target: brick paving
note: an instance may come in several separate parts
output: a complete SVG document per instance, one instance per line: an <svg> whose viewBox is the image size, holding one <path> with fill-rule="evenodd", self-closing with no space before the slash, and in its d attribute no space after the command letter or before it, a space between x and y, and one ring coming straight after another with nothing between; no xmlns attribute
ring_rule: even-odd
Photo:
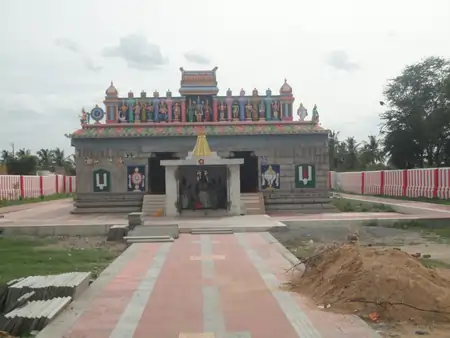
<svg viewBox="0 0 450 338"><path fill-rule="evenodd" d="M323 312L303 297L284 290L281 285L290 277L285 274L292 258L269 233L240 233L232 235L183 235L173 243L153 243L133 244L105 273L111 275L108 280L102 276L90 287L95 293L89 290L72 304L72 309L67 310L39 334L38 338L58 337L69 338L117 338L121 337L146 338L306 338L322 337L327 338L354 338L377 337L374 331L356 317ZM120 263L122 267L113 274L114 266Z"/></svg>

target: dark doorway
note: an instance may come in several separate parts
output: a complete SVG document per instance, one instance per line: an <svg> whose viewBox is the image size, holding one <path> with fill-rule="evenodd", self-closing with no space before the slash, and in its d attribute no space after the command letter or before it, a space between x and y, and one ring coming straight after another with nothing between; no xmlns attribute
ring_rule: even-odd
<svg viewBox="0 0 450 338"><path fill-rule="evenodd" d="M240 167L240 181L241 193L253 193L258 192L258 157L254 155L254 153L250 151L235 151L233 158L240 158L244 159L244 163Z"/></svg>
<svg viewBox="0 0 450 338"><path fill-rule="evenodd" d="M154 157L149 158L148 162L149 172L148 191L150 194L154 194L161 195L166 193L165 188L165 167L160 165L160 161L163 160L180 159L174 156L174 153L170 152L160 152L158 153L154 153Z"/></svg>

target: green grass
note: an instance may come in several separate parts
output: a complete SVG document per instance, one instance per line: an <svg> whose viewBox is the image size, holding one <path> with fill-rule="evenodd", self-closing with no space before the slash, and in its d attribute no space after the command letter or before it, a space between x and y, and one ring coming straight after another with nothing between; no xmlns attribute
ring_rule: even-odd
<svg viewBox="0 0 450 338"><path fill-rule="evenodd" d="M393 208L388 205L377 203L364 202L346 199L344 198L337 199L332 199L332 203L339 211L344 212L396 212Z"/></svg>
<svg viewBox="0 0 450 338"><path fill-rule="evenodd" d="M112 252L105 248L95 248L75 249L58 247L56 239L48 240L41 239L0 237L0 283L9 281L16 278L34 275L41 275L80 271L81 272L92 272L95 278L116 256L120 252Z"/></svg>
<svg viewBox="0 0 450 338"><path fill-rule="evenodd" d="M437 260L429 258L420 258L419 260L424 266L429 268L433 268L450 269L450 264Z"/></svg>
<svg viewBox="0 0 450 338"><path fill-rule="evenodd" d="M71 198L75 195L71 193L66 193L62 194L56 194L34 198L27 198L15 200L12 200L0 199L0 208L9 206L27 204L31 203L35 203L45 201L49 201L68 198Z"/></svg>

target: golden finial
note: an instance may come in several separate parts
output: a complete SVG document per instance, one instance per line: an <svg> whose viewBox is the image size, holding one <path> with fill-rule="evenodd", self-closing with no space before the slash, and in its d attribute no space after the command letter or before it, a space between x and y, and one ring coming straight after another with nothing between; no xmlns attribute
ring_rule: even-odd
<svg viewBox="0 0 450 338"><path fill-rule="evenodd" d="M202 157L211 156L212 154L210 147L206 138L206 135L202 133L197 136L197 139L196 144L192 153L194 156L198 157Z"/></svg>

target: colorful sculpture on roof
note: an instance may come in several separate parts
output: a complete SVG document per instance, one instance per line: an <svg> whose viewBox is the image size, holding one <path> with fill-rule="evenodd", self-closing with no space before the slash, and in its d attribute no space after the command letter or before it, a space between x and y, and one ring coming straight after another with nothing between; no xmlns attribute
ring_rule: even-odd
<svg viewBox="0 0 450 338"><path fill-rule="evenodd" d="M127 97L120 97L118 91L112 81L105 93L105 112L97 106L89 113L83 110L79 120L83 130L91 128L104 129L99 133L112 134L107 128L120 128L120 134L136 134L146 130L154 130L149 134L175 134L166 128L177 127L178 134L187 134L189 130L179 131L180 127L185 128L191 125L206 126L211 125L218 130L235 125L243 124L241 130L249 130L248 125L257 125L261 133L267 132L272 126L277 125L281 132L291 123L301 125L300 129L321 129L318 125L319 119L317 106L314 106L311 121L304 121L308 114L302 103L296 112L300 120L295 122L293 116L294 110L293 106L294 100L292 88L285 79L277 95L272 95L272 89L267 89L264 95L260 95L255 87L248 96L243 88L235 96L229 88L224 96L218 95L219 90L216 75L217 67L211 70L189 71L181 67L181 85L179 90L180 96L176 97L168 90L165 96L160 96L159 92L155 90L152 97L147 97L146 91L141 91L140 96L136 98L133 92L129 91ZM93 133L86 131L82 132L78 131L72 135L81 136ZM139 130L132 130L126 131L122 128L139 128ZM95 121L96 126L88 125L91 120Z"/></svg>

